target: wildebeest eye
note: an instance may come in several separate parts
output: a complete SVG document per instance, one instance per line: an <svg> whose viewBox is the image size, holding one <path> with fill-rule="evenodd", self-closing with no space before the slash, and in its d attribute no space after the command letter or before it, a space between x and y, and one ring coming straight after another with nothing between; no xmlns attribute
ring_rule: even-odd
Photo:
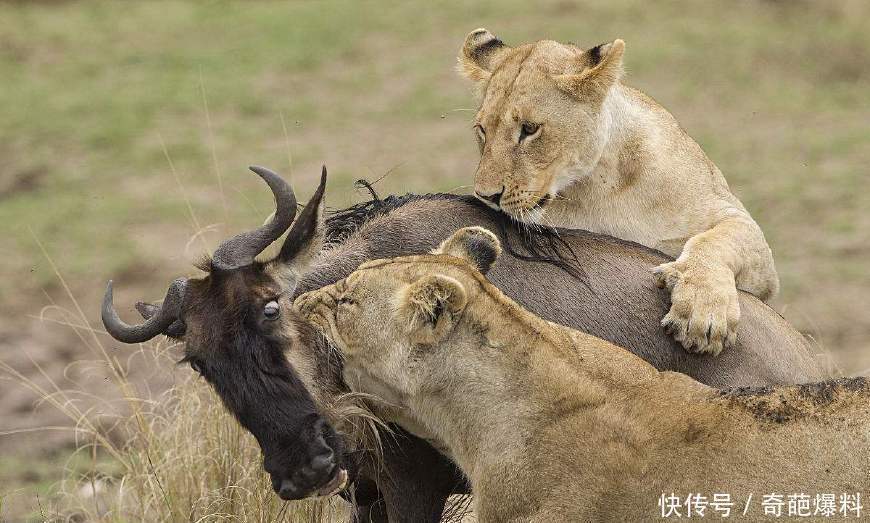
<svg viewBox="0 0 870 523"><path fill-rule="evenodd" d="M197 361L193 360L190 360L189 363L191 369L201 375L202 373L202 369L200 365Z"/></svg>
<svg viewBox="0 0 870 523"><path fill-rule="evenodd" d="M535 135L540 129L540 125L530 122L524 121L521 126L519 140L521 143L527 137Z"/></svg>
<svg viewBox="0 0 870 523"><path fill-rule="evenodd" d="M266 303L263 310L263 314L266 319L270 320L274 320L278 318L280 314L280 309L279 305L277 301L273 300Z"/></svg>

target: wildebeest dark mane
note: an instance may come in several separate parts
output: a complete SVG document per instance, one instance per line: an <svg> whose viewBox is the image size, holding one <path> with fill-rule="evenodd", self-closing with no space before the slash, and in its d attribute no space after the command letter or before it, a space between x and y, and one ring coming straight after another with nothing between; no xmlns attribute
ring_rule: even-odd
<svg viewBox="0 0 870 523"><path fill-rule="evenodd" d="M371 200L359 203L345 209L330 211L325 223L325 241L329 244L342 243L365 223L376 217L385 215L410 203L423 200L441 200L460 201L477 207L487 213L499 226L499 234L503 247L510 255L523 260L550 264L563 270L579 281L586 283L586 275L572 247L561 236L577 232L543 226L530 226L517 221L502 213L490 208L472 196L441 193L391 195L381 199L370 184L364 180L360 180L357 185L367 189L372 196Z"/></svg>

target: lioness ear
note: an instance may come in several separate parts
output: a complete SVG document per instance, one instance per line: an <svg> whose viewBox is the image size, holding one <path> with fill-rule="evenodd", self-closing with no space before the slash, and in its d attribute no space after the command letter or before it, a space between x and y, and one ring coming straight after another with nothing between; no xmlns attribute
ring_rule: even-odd
<svg viewBox="0 0 870 523"><path fill-rule="evenodd" d="M479 28L468 34L458 56L458 71L467 78L477 83L485 82L492 72L497 57L502 56L512 48L505 45L501 40L484 28Z"/></svg>
<svg viewBox="0 0 870 523"><path fill-rule="evenodd" d="M579 71L553 76L554 81L559 89L577 98L588 96L603 96L621 77L623 73L623 56L625 48L624 40L618 39L610 43L602 44L586 51L581 54L577 63Z"/></svg>
<svg viewBox="0 0 870 523"><path fill-rule="evenodd" d="M460 229L441 243L439 247L433 251L433 254L444 254L464 259L474 266L483 274L487 273L501 252L501 247L498 238L490 231L482 227L475 226Z"/></svg>
<svg viewBox="0 0 870 523"><path fill-rule="evenodd" d="M444 275L436 274L423 277L408 286L403 292L400 302L400 309L404 312L409 325L409 330L412 340L419 344L431 344L439 342L451 332L467 302L466 291L458 280Z"/></svg>

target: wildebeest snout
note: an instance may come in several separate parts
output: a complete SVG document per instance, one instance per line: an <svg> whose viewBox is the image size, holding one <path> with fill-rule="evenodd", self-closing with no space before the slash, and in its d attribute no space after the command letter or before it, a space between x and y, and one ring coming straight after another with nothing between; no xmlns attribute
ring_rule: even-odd
<svg viewBox="0 0 870 523"><path fill-rule="evenodd" d="M296 444L304 448L280 449L269 454L263 466L271 475L273 489L283 500L294 500L314 496L324 496L333 494L344 487L348 478L346 470L339 465L339 457L341 446L337 435L324 419L318 419L309 434L297 440Z"/></svg>

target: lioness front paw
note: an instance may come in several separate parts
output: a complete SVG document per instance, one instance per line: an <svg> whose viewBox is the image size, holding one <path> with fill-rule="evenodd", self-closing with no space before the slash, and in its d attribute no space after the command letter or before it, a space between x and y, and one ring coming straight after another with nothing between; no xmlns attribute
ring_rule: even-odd
<svg viewBox="0 0 870 523"><path fill-rule="evenodd" d="M736 342L740 311L737 291L733 276L727 268L698 271L687 269L684 263L677 261L659 265L653 269L659 287L668 289L671 293L671 308L661 322L666 331L682 344L684 348L693 352L717 355L725 348L733 346Z"/></svg>

